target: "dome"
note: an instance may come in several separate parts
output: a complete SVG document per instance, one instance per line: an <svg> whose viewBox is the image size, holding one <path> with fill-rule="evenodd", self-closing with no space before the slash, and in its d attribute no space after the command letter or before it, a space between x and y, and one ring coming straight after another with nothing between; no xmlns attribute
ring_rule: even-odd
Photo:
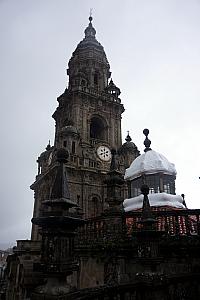
<svg viewBox="0 0 200 300"><path fill-rule="evenodd" d="M169 175L176 175L176 171L175 166L174 164L169 162L166 157L159 153L153 150L151 150L144 153L138 157L133 161L131 165L126 171L125 175L125 179L131 180L141 176L144 174L152 174L161 173Z"/></svg>
<svg viewBox="0 0 200 300"><path fill-rule="evenodd" d="M52 148L50 144L50 139L49 142L47 146L46 147L45 151L43 151L40 155L38 159L43 159L49 155L49 152Z"/></svg>
<svg viewBox="0 0 200 300"><path fill-rule="evenodd" d="M130 152L134 152L138 150L136 145L132 142L125 142L121 147L120 151L123 152L129 151Z"/></svg>
<svg viewBox="0 0 200 300"><path fill-rule="evenodd" d="M85 36L82 41L78 44L69 61L68 66L67 73L69 76L69 89L73 89L82 86L81 88L85 87L89 88L91 87L96 89L99 91L104 91L105 87L107 87L107 82L110 75L110 66L107 59L103 46L100 44L96 38L96 31L92 24L92 17L90 16L89 20L89 24L85 30ZM76 80L75 77L80 73L85 74L84 78L88 81L82 84L82 80Z"/></svg>
<svg viewBox="0 0 200 300"><path fill-rule="evenodd" d="M121 93L120 89L115 85L112 79L111 79L107 88L106 89L109 93L115 95L119 96Z"/></svg>
<svg viewBox="0 0 200 300"><path fill-rule="evenodd" d="M96 31L92 24L92 17L90 17L89 20L90 21L88 26L85 30L84 32L85 34L85 38L78 44L77 49L81 48L85 48L86 47L91 46L95 47L100 50L104 50L102 45L98 42L95 36L96 35Z"/></svg>
<svg viewBox="0 0 200 300"><path fill-rule="evenodd" d="M102 62L108 66L109 68L109 64L103 47L98 41L95 36L96 35L96 31L92 24L92 18L89 18L90 21L88 26L85 30L85 36L82 41L80 41L72 55L72 57L69 62L69 69L73 62L74 61L76 61L81 58L81 59L85 60L98 57L98 61Z"/></svg>
<svg viewBox="0 0 200 300"><path fill-rule="evenodd" d="M132 139L129 134L129 130L128 133L125 139L126 140L125 144L124 142L120 148L119 152L122 153L126 153L128 152L133 153L138 152L139 155L139 152L137 147L132 141Z"/></svg>

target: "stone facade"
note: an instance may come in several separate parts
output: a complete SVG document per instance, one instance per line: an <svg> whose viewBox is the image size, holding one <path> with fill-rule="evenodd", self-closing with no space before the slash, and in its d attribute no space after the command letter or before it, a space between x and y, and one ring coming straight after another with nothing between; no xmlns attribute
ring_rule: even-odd
<svg viewBox="0 0 200 300"><path fill-rule="evenodd" d="M123 173L133 160L139 153L138 149L129 139L122 146L121 129L121 119L124 108L119 97L120 93L120 89L109 79L111 74L109 65L103 48L99 42L95 39L95 31L90 20L89 24L85 31L85 38L79 43L70 60L68 66L69 83L63 94L57 99L59 104L53 115L56 125L54 146L48 145L45 152L42 153L38 159L38 174L34 183L31 187L34 191L35 197L34 213L33 216L38 217L42 209L41 202L49 198L53 177L53 170L55 163L55 154L57 149L61 148L65 148L69 151L70 159L66 166L70 191L71 200L78 204L85 218L97 216L103 212L107 195L104 181L110 166L110 152L114 147L118 152L118 168ZM33 225L32 236L32 240L39 240L39 236L37 226ZM128 188L124 187L123 194L124 198L126 197L127 189ZM102 157L101 155L108 155L108 157Z"/></svg>

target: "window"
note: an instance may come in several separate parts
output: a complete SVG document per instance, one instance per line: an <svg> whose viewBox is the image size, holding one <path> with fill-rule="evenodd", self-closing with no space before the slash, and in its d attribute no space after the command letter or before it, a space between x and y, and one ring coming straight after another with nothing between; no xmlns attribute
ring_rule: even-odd
<svg viewBox="0 0 200 300"><path fill-rule="evenodd" d="M146 176L142 178L142 177L137 178L131 181L130 196L133 197L137 196L141 194L141 190L140 189L143 184L147 184L149 188L149 193L159 193L164 192L170 194L175 194L175 177L170 175L162 174L159 173L157 174L146 175Z"/></svg>
<svg viewBox="0 0 200 300"><path fill-rule="evenodd" d="M76 149L75 148L75 143L76 142L72 141L72 154L75 154L76 150L75 152Z"/></svg>
<svg viewBox="0 0 200 300"><path fill-rule="evenodd" d="M94 77L94 85L98 85L98 77L99 77L97 72L96 74L95 72Z"/></svg>
<svg viewBox="0 0 200 300"><path fill-rule="evenodd" d="M93 116L95 117L92 117L90 125L90 138L102 140L107 140L107 132L105 122L103 119L97 116Z"/></svg>

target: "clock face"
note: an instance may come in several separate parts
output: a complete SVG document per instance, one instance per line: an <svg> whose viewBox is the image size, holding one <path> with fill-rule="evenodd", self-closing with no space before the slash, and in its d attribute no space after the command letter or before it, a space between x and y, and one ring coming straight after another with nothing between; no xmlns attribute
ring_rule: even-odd
<svg viewBox="0 0 200 300"><path fill-rule="evenodd" d="M109 161L111 158L111 153L110 149L106 146L99 146L97 149L97 154L101 160L105 161Z"/></svg>

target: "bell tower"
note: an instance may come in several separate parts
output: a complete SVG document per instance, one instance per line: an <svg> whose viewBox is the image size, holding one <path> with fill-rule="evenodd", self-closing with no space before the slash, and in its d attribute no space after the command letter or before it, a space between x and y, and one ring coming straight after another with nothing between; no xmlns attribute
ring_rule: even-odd
<svg viewBox="0 0 200 300"><path fill-rule="evenodd" d="M55 153L57 149L64 148L69 152L69 160L66 165L68 177L70 196L72 201L79 205L85 218L97 216L101 214L104 209L106 197L106 188L105 184L106 174L110 168L111 158L111 151L113 148L117 150L120 156L120 150L122 146L121 133L121 118L124 108L119 97L120 95L120 90L110 78L111 74L109 64L103 46L96 40L96 31L92 24L92 18L90 15L89 20L89 24L85 30L85 36L82 41L78 44L69 61L68 66L67 73L69 77L68 85L63 94L58 97L58 106L53 115L56 125L54 146L48 145L45 152L42 153L38 159L38 174L34 183L31 187L35 193L34 217L38 217L43 209L42 201L48 199L54 174L54 170L56 163ZM38 228L33 224L32 239L38 239ZM119 166L123 172L123 167L124 155L119 158ZM136 151L136 156L140 153Z"/></svg>
<svg viewBox="0 0 200 300"><path fill-rule="evenodd" d="M60 134L64 127L69 125L75 127L79 133L83 144L87 144L94 145L100 143L106 143L112 148L119 148L121 145L121 115L124 109L119 98L120 93L120 89L115 86L112 80L108 83L111 74L109 64L103 47L97 40L95 36L96 32L92 24L92 18L90 15L89 20L89 24L85 31L85 37L78 45L73 53L68 65L67 73L69 77L69 84L63 95L58 98L59 105L53 116L56 122L56 128L55 147L61 147L64 140L60 139Z"/></svg>

